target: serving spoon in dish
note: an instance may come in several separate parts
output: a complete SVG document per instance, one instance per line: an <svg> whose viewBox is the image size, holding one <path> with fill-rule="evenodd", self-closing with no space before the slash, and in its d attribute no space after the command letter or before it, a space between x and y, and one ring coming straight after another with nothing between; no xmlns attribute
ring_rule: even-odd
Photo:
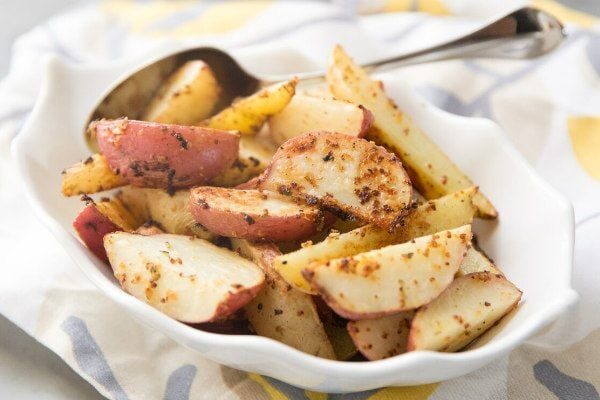
<svg viewBox="0 0 600 400"><path fill-rule="evenodd" d="M448 42L413 52L370 62L362 65L370 72L388 70L407 65L452 59L467 58L524 59L541 56L556 48L566 36L563 25L553 16L541 10L529 7L524 7L495 20L476 31ZM165 79L178 67L190 60L202 60L210 66L222 87L225 100L230 101L235 97L249 95L264 86L297 77L302 84L320 83L324 78L324 71L303 72L285 75L259 75L248 72L229 54L219 49L210 47L200 47L174 53L145 65L125 78L115 83L107 93L100 99L86 122L86 128L90 121L100 118L116 118L124 116L134 119L139 118L139 114ZM94 146L88 137L88 144Z"/></svg>

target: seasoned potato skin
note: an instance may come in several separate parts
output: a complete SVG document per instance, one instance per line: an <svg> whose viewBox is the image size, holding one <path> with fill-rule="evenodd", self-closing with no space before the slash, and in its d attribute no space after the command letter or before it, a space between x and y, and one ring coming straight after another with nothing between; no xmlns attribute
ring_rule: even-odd
<svg viewBox="0 0 600 400"><path fill-rule="evenodd" d="M99 211L95 204L90 203L79 213L73 223L73 226L81 239L91 252L104 262L108 262L108 257L104 248L103 239L106 234L122 230L123 229L108 218L108 217Z"/></svg>
<svg viewBox="0 0 600 400"><path fill-rule="evenodd" d="M239 134L207 128L163 124L123 119L118 120L101 120L92 123L90 127L97 139L101 152L106 158L110 167L133 186L141 187L160 188L171 190L206 183L230 166L236 160L239 149Z"/></svg>
<svg viewBox="0 0 600 400"><path fill-rule="evenodd" d="M264 191L231 189L210 187L199 187L191 190L190 209L196 220L209 230L221 236L241 238L253 240L286 241L303 239L311 236L321 229L326 221L324 213L315 207L293 203L290 199L276 193ZM273 202L277 202L278 206L272 206Z"/></svg>
<svg viewBox="0 0 600 400"><path fill-rule="evenodd" d="M327 209L393 230L407 211L412 195L412 186L399 158L381 147L362 139L339 133L327 132L315 132L305 134L289 140L278 149L269 167L259 178L259 188L278 192L282 194L305 200L309 204L317 204Z"/></svg>

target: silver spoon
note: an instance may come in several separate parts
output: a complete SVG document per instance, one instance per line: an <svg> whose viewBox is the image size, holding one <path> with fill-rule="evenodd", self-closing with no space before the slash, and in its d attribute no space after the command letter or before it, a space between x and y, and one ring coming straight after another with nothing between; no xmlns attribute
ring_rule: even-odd
<svg viewBox="0 0 600 400"><path fill-rule="evenodd" d="M563 26L555 17L541 10L527 7L515 11L492 22L477 31L449 42L406 54L374 61L363 65L368 71L382 71L413 64L460 58L485 58L518 59L532 58L545 54L557 47L566 36ZM252 74L242 68L234 58L224 51L209 47L202 47L174 53L144 66L132 74L116 83L106 95L102 97L86 122L86 128L90 121L100 118L115 118L126 116L133 119L138 118L144 107L166 77L173 71L187 61L199 59L210 65L223 89L223 106L238 96L249 95L262 86L290 79L295 76L303 83L318 83L324 79L324 71L307 72L285 75L262 75ZM88 139L88 144L95 148L94 144Z"/></svg>

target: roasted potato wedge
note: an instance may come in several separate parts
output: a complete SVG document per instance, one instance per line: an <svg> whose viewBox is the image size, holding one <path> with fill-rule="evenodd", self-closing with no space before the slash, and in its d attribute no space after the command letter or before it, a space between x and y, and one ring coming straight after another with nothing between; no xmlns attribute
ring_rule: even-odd
<svg viewBox="0 0 600 400"><path fill-rule="evenodd" d="M322 242L307 246L288 254L277 257L274 264L276 269L289 284L302 291L315 294L311 287L301 274L301 270L312 262L325 262L331 259L347 257L393 244L405 242L417 237L423 236L447 229L455 228L471 223L475 212L471 200L477 188L470 188L428 202L419 206L404 218L400 227L392 235L386 230L373 225L367 225L342 234L332 234Z"/></svg>
<svg viewBox="0 0 600 400"><path fill-rule="evenodd" d="M186 125L191 125L209 117L220 100L221 88L211 68L201 60L193 60L185 63L176 70L171 75L162 85L142 116L142 120L169 124Z"/></svg>
<svg viewBox="0 0 600 400"><path fill-rule="evenodd" d="M97 208L95 204L90 203L78 214L73 223L74 228L80 238L89 250L100 259L106 262L108 259L103 243L104 236L109 233L124 230L119 226Z"/></svg>
<svg viewBox="0 0 600 400"><path fill-rule="evenodd" d="M159 189L138 188L126 185L118 196L129 211L137 215L138 220L144 221L153 220L167 233L185 235L191 235L211 241L215 239L215 235L196 222L189 209L190 198L190 194L189 190L180 190L171 195L163 190Z"/></svg>
<svg viewBox="0 0 600 400"><path fill-rule="evenodd" d="M497 268L493 262L481 252L473 247L471 247L467 252L465 256L457 273L457 277L477 272L489 272L495 275L503 275L501 271Z"/></svg>
<svg viewBox="0 0 600 400"><path fill-rule="evenodd" d="M112 199L104 198L97 202L95 204L99 211L105 215L122 228L125 232L130 232L134 230L139 226L143 224L143 220L139 219L137 215L129 211L120 198L117 197Z"/></svg>
<svg viewBox="0 0 600 400"><path fill-rule="evenodd" d="M212 321L230 315L253 299L264 286L264 274L258 266L229 250L218 247L205 240L187 236L164 234L146 236L121 232L116 232L104 236L104 245L115 276L123 288L129 293L175 319L189 323L199 323Z"/></svg>
<svg viewBox="0 0 600 400"><path fill-rule="evenodd" d="M120 175L114 173L104 156L100 154L95 154L82 161L77 163L63 171L62 176L62 193L66 196L71 196L85 194L91 194L107 190L126 185L127 181Z"/></svg>
<svg viewBox="0 0 600 400"><path fill-rule="evenodd" d="M318 204L326 208L370 222L387 229L394 229L405 214L411 199L412 187L399 159L384 149L365 140L338 133L318 132L305 134L288 141L278 149L269 167L259 179L259 188L266 190L276 191L282 194L305 200L308 204Z"/></svg>
<svg viewBox="0 0 600 400"><path fill-rule="evenodd" d="M98 202L94 202L90 197L83 196L87 203L85 208L79 213L73 223L74 228L86 246L97 256L104 261L108 261L103 244L103 237L108 233L119 231L132 232L143 222L136 215L131 213L124 205L119 198L115 198L111 199L105 198Z"/></svg>
<svg viewBox="0 0 600 400"><path fill-rule="evenodd" d="M293 202L290 198L274 192L207 187L196 187L191 190L190 209L196 221L214 233L223 236L259 240L280 241L304 239L314 234L324 226L324 213L315 207Z"/></svg>
<svg viewBox="0 0 600 400"><path fill-rule="evenodd" d="M302 270L302 274L335 312L346 318L355 320L376 318L419 307L437 297L452 281L470 244L471 236L471 228L469 224L462 227L414 239L410 242L386 247L349 257L331 260L324 263L314 262Z"/></svg>
<svg viewBox="0 0 600 400"><path fill-rule="evenodd" d="M162 124L124 119L118 120L102 120L91 123L90 127L97 139L101 151L113 171L119 172L122 177L133 186L159 188L171 190L207 183L230 166L237 159L239 147L239 135L231 132L188 126Z"/></svg>
<svg viewBox="0 0 600 400"><path fill-rule="evenodd" d="M242 136L240 139L238 159L228 168L223 172L214 178L211 183L214 186L229 187L233 187L245 182L257 176L265 170L269 164L276 150L276 146L271 142L269 137L261 132L254 136Z"/></svg>
<svg viewBox="0 0 600 400"><path fill-rule="evenodd" d="M208 120L201 123L202 126L223 130L231 130L238 131L244 135L254 135L258 132L269 116L273 115L283 110L288 104L294 95L297 80L290 80L292 81L283 82L267 87L248 97L237 100L230 106Z"/></svg>
<svg viewBox="0 0 600 400"><path fill-rule="evenodd" d="M280 145L290 139L305 133L323 131L338 132L357 137L362 137L370 127L373 121L372 114L364 107L343 101L330 98L319 98L297 94L283 110L269 119L269 131L274 142Z"/></svg>
<svg viewBox="0 0 600 400"><path fill-rule="evenodd" d="M478 272L459 277L437 298L417 311L412 322L408 342L408 351L421 350L429 350L450 352L459 350L483 333L516 306L520 300L522 292L502 276L487 272Z"/></svg>
<svg viewBox="0 0 600 400"><path fill-rule="evenodd" d="M406 352L410 328L410 324L414 311L411 310L379 318L348 322L347 329L354 343L363 356L369 360L377 360L392 357Z"/></svg>
<svg viewBox="0 0 600 400"><path fill-rule="evenodd" d="M243 256L253 261L262 268L266 276L266 285L253 301L245 306L246 315L257 334L279 341L306 353L329 359L335 359L335 354L318 314L311 296L298 291L290 287L272 267L273 259L280 254L276 246L268 243L254 244L242 239L232 239L232 249Z"/></svg>
<svg viewBox="0 0 600 400"><path fill-rule="evenodd" d="M368 136L380 144L384 145L397 153L406 167L414 185L426 198L432 199L473 186L473 183L425 133L418 127L410 117L402 113L386 95L380 84L369 77L366 72L356 65L340 46L335 47L327 73L329 88L336 98L363 105L371 111L375 118L374 125ZM480 216L487 218L496 218L497 211L489 200L479 192L473 200Z"/></svg>

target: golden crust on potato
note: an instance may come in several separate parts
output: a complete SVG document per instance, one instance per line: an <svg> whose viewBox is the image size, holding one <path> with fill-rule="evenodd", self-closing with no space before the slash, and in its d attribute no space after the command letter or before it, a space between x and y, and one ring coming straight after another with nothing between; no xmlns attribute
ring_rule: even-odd
<svg viewBox="0 0 600 400"><path fill-rule="evenodd" d="M82 161L77 163L63 171L62 176L62 194L66 196L71 196L85 194L92 194L122 186L127 183L123 177L113 172L104 156L100 154L95 154Z"/></svg>
<svg viewBox="0 0 600 400"><path fill-rule="evenodd" d="M318 204L323 207L393 230L405 214L411 199L412 187L399 159L381 147L362 139L339 133L323 132L307 134L291 139L279 148L267 170L259 179L260 188L303 199L310 204Z"/></svg>
<svg viewBox="0 0 600 400"><path fill-rule="evenodd" d="M471 223L475 212L471 199L477 188L471 188L430 201L417 207L403 219L402 224L393 234L372 224L363 226L342 234L332 234L321 242L306 246L291 253L282 255L275 260L275 266L289 284L302 291L316 294L301 274L303 268L313 262L325 262L331 259L353 256L357 254L390 245L408 241L412 239L448 229L452 229Z"/></svg>
<svg viewBox="0 0 600 400"><path fill-rule="evenodd" d="M215 235L196 222L189 209L190 197L190 190L181 190L174 193L170 194L161 189L138 188L126 185L118 195L123 204L131 213L135 214L138 221L146 221L150 220L154 221L167 233L185 235L191 235L211 241L215 239Z"/></svg>
<svg viewBox="0 0 600 400"><path fill-rule="evenodd" d="M297 84L296 79L285 82L281 82L265 88L250 96L235 101L232 105L206 121L200 123L200 125L223 130L232 130L237 131L244 135L253 135L259 132L262 126L266 121L268 117L277 113L284 109L295 94L295 88Z"/></svg>
<svg viewBox="0 0 600 400"><path fill-rule="evenodd" d="M327 73L327 79L330 90L337 98L363 105L371 111L375 118L374 125L368 136L380 144L384 145L396 152L401 158L416 188L428 199L436 198L475 185L429 137L417 126L411 118L399 110L392 100L388 98L379 82L372 80L365 71L356 65L340 46L336 46ZM497 217L497 211L489 200L479 192L473 200L481 217L492 218Z"/></svg>

